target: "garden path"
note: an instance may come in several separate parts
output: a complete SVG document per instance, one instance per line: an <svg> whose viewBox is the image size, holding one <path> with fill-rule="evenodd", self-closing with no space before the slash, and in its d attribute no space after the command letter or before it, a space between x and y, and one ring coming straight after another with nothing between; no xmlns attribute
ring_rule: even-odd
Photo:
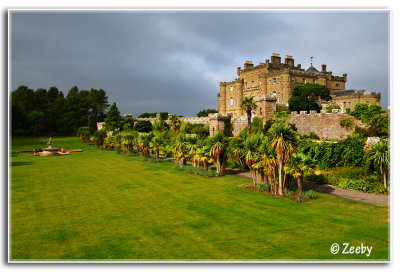
<svg viewBox="0 0 400 272"><path fill-rule="evenodd" d="M315 190L313 191L329 194L338 197L359 202L369 204L384 206L388 207L390 202L389 195L380 195L372 193L361 192L348 189L342 189L332 185L320 184L315 183L311 182L307 182L303 184L303 190ZM236 169L226 169L226 173L232 175L249 179L252 179L250 172L248 171ZM176 162L175 158L165 158L168 160ZM189 161L188 164L192 164Z"/></svg>
<svg viewBox="0 0 400 272"><path fill-rule="evenodd" d="M364 203L383 206L389 206L390 201L389 199L389 195L379 195L372 193L361 192L348 189L342 189L332 185L319 184L311 182L307 182L303 184L303 190L313 190L319 192L328 194L342 198ZM250 179L252 179L250 172L241 170L229 169L228 168L227 173L233 175Z"/></svg>

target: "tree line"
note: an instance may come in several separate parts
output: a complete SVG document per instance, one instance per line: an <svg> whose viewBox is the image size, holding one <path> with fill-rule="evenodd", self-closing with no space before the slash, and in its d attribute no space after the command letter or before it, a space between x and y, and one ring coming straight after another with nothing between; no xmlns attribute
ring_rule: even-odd
<svg viewBox="0 0 400 272"><path fill-rule="evenodd" d="M93 131L97 129L97 122L102 121L109 106L106 92L102 89L80 90L75 86L70 89L65 97L62 91L55 87L51 87L47 90L43 88L39 88L35 90L31 89L23 84L11 93L10 99L11 113L11 127L12 135L16 136L33 135L71 135L77 132L78 128L82 126L87 126Z"/></svg>

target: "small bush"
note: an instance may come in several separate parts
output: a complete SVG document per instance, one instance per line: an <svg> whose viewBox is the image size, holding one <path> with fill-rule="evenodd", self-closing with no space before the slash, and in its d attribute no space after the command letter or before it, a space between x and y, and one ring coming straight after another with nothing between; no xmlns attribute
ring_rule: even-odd
<svg viewBox="0 0 400 272"><path fill-rule="evenodd" d="M294 199L295 197L295 195L293 191L289 190L283 190L283 194L287 197L291 199Z"/></svg>
<svg viewBox="0 0 400 272"><path fill-rule="evenodd" d="M317 193L316 192L312 190L307 190L309 191L303 191L301 195L306 199L310 199L315 198L317 197Z"/></svg>
<svg viewBox="0 0 400 272"><path fill-rule="evenodd" d="M257 189L262 192L268 192L270 189L270 185L267 183L263 184L265 183L260 183L257 185Z"/></svg>
<svg viewBox="0 0 400 272"><path fill-rule="evenodd" d="M340 124L341 126L347 128L345 129L349 129L353 128L353 119L349 117L350 118L347 118L340 120Z"/></svg>
<svg viewBox="0 0 400 272"><path fill-rule="evenodd" d="M345 189L349 189L366 192L373 192L379 194L385 193L389 191L388 190L383 184L379 183L372 183L365 180L358 179L340 178L336 185L340 188Z"/></svg>
<svg viewBox="0 0 400 272"><path fill-rule="evenodd" d="M304 181L309 182L314 182L320 184L327 184L328 182L325 176L321 174L322 175L317 175L313 173L308 173L304 175Z"/></svg>

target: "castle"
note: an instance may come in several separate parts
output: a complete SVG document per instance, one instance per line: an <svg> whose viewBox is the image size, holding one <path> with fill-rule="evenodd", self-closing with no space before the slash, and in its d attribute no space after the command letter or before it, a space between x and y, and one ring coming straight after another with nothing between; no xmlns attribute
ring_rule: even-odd
<svg viewBox="0 0 400 272"><path fill-rule="evenodd" d="M331 71L327 71L327 64L321 64L321 71L319 71L313 66L311 57L310 67L306 70L301 68L301 64L295 65L294 57L286 55L284 63L281 62L280 54L273 53L270 60L262 62L255 66L251 61L245 61L243 69L239 66L237 69L238 78L231 82L220 82L220 91L218 94L218 112L222 114L230 114L233 116L242 116L246 115L245 111L241 108L241 103L244 97L254 97L257 105L257 109L253 110L253 115L263 117L265 122L272 115L271 110L276 111L276 107L282 107L287 108L289 99L292 91L296 86L308 83L317 83L326 86L331 92L333 99L331 103L336 103L344 108L348 107L353 108L356 103L365 102L373 104L380 104L380 94L373 93L368 95L361 91L344 91L347 78L347 73L340 76L334 76Z"/></svg>
<svg viewBox="0 0 400 272"><path fill-rule="evenodd" d="M272 53L271 61L267 59L265 63L261 62L255 67L251 61L245 61L243 69L238 66L237 71L238 78L231 82L220 82L220 91L218 95L218 113L211 114L207 117L187 117L181 118L182 121L194 124L209 124L210 136L219 131L223 131L228 124L234 136L238 135L241 130L247 126L247 118L245 110L241 106L242 100L246 97L253 97L257 106L252 113L252 117L262 117L263 121L273 118L276 111L280 108L288 108L288 101L295 86L310 83L316 83L326 86L331 92L332 100L321 104L323 108L320 113L313 111L309 113L302 111L298 113L292 111L288 122L295 126L299 133L304 134L314 132L323 139L334 138L343 138L352 133L352 129L341 126L341 121L350 118L355 125L364 126L358 120L346 113L345 108L353 109L357 103L380 104L382 94L374 92L370 93L365 90L344 90L347 79L347 73L340 76L333 76L331 72L326 69L326 64L321 64L321 72L312 65L312 58L308 69L302 69L300 63L296 66L292 56L286 55L284 63L281 62L280 54ZM329 114L325 108L332 103L339 105L341 109L334 109ZM161 117L159 115L154 118L138 118L135 120L146 120L153 123ZM104 128L104 122L98 122L98 129ZM165 122L169 123L172 115L170 114Z"/></svg>

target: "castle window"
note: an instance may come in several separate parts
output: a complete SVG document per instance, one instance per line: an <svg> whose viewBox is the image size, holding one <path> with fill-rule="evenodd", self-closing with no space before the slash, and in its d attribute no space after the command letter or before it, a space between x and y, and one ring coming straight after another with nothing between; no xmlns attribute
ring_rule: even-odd
<svg viewBox="0 0 400 272"><path fill-rule="evenodd" d="M313 81L314 85L316 82L315 78Z"/></svg>
<svg viewBox="0 0 400 272"><path fill-rule="evenodd" d="M271 80L269 80L269 84L271 84Z"/></svg>
<svg viewBox="0 0 400 272"><path fill-rule="evenodd" d="M230 106L233 107L233 98L231 96L230 101Z"/></svg>
<svg viewBox="0 0 400 272"><path fill-rule="evenodd" d="M261 86L261 81L259 81L259 86Z"/></svg>
<svg viewBox="0 0 400 272"><path fill-rule="evenodd" d="M305 84L306 83L306 79L304 77L303 79L303 84Z"/></svg>
<svg viewBox="0 0 400 272"><path fill-rule="evenodd" d="M280 83L280 78L278 78L278 83Z"/></svg>
<svg viewBox="0 0 400 272"><path fill-rule="evenodd" d="M276 78L273 78L273 84L277 83L276 82Z"/></svg>
<svg viewBox="0 0 400 272"><path fill-rule="evenodd" d="M254 81L251 81L251 87L252 87L256 86L254 85Z"/></svg>
<svg viewBox="0 0 400 272"><path fill-rule="evenodd" d="M276 96L276 92L274 90L273 95L275 98Z"/></svg>
<svg viewBox="0 0 400 272"><path fill-rule="evenodd" d="M339 84L336 84L335 87L338 88L339 86Z"/></svg>
<svg viewBox="0 0 400 272"><path fill-rule="evenodd" d="M295 78L293 76L291 79L292 84L293 83L295 83Z"/></svg>
<svg viewBox="0 0 400 272"><path fill-rule="evenodd" d="M351 106L351 102L348 102L348 106L350 107Z"/></svg>

